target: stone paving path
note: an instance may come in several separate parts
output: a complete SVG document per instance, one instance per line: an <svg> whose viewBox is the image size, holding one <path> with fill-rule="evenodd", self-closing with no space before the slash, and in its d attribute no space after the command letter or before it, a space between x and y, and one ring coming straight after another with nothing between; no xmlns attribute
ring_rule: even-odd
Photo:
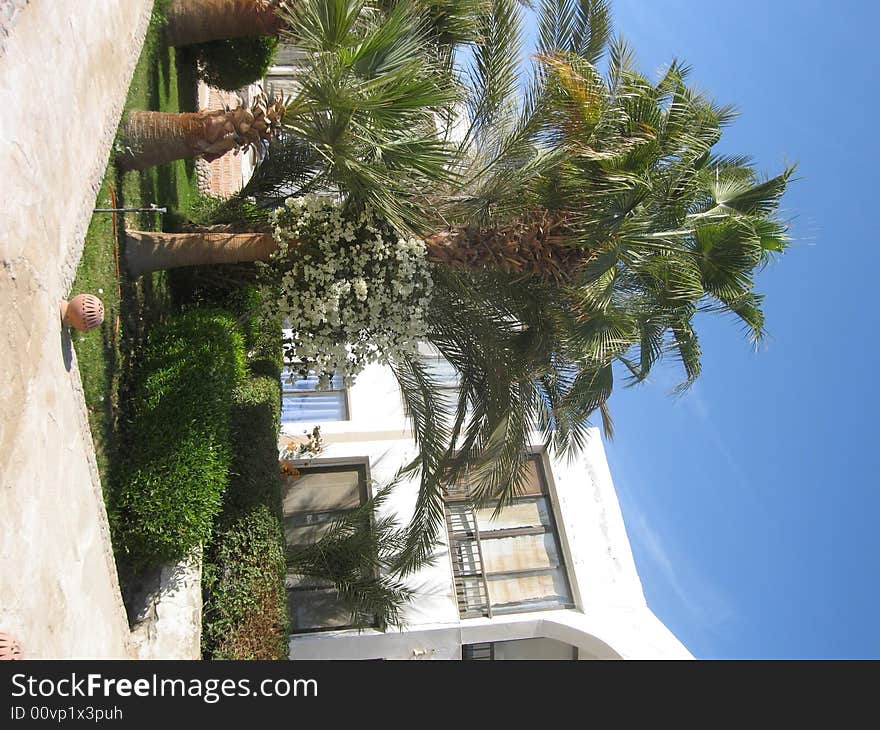
<svg viewBox="0 0 880 730"><path fill-rule="evenodd" d="M0 108L5 116L0 143L0 318L0 629L18 636L28 657L125 657L134 654L114 566L104 506L73 347L59 320L58 305L68 295L128 87L147 27L153 0L52 0L18 5L14 23L4 30L4 51L0 56Z"/></svg>

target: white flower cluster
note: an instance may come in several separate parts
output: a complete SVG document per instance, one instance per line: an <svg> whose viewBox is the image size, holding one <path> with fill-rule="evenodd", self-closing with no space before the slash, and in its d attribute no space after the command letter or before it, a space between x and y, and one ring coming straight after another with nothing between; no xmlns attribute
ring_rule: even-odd
<svg viewBox="0 0 880 730"><path fill-rule="evenodd" d="M330 196L311 195L287 200L285 206L274 211L271 219L278 250L269 261L276 287L280 282L279 315L289 320L293 339L285 343L286 356L297 364L303 377L310 369L319 375L319 389L328 387L334 372L349 382L369 363L390 361L406 353L414 354L426 331L425 311L430 302L432 283L423 240L402 237L368 210L347 216Z"/></svg>

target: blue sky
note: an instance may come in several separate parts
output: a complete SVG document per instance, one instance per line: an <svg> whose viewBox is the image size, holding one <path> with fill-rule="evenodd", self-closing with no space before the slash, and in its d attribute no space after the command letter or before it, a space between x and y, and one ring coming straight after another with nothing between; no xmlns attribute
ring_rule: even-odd
<svg viewBox="0 0 880 730"><path fill-rule="evenodd" d="M671 368L657 373L649 385L617 391L611 402L618 434L606 448L649 605L698 658L880 657L880 625L877 621L880 490L880 446L876 442L878 403L875 368L880 361L880 340L875 336L873 272L880 263L870 198L878 155L877 63L874 36L880 17L873 3L776 0L726 2L682 0L612 0L616 29L632 43L643 71L657 75L674 56L693 66L692 82L720 102L736 104L741 114L718 146L722 151L750 154L768 176L797 161L799 178L784 199L784 214L792 220L795 246L760 277L770 336L756 352L731 320L707 317L700 322L705 371L695 387L680 399L668 395L680 376Z"/></svg>

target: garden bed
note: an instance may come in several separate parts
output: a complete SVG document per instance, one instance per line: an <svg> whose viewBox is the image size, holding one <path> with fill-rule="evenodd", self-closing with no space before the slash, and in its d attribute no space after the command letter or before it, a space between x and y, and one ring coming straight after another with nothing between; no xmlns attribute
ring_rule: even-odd
<svg viewBox="0 0 880 730"><path fill-rule="evenodd" d="M171 309L164 274L156 274L133 281L125 276L124 259L117 260L115 252L122 243L127 226L148 229L162 229L163 219L156 213L118 215L115 228L113 215L106 213L95 213L89 226L72 293L88 292L98 295L105 305L105 321L99 332L74 333L73 337L101 479L106 493L110 487L120 445L119 428L127 420L125 392L131 387L132 367L145 333L151 324L162 320ZM155 11L126 98L125 109L152 109L164 111L192 111L197 106L195 60L162 44L162 17ZM115 207L109 191L114 190L116 207L148 207L152 204L170 209L165 222L172 222L181 210L185 210L196 195L196 179L193 165L182 161L137 172L121 173L116 169L114 148L96 200L96 208Z"/></svg>
<svg viewBox="0 0 880 730"><path fill-rule="evenodd" d="M153 274L134 280L126 275L123 243L127 228L154 230L171 228L186 213L197 196L197 177L192 161L180 161L139 171L122 172L115 163L121 144L117 141L111 150L108 165L95 202L95 208L147 208L153 205L166 208L168 213L94 214L89 226L71 294L86 292L98 295L105 305L105 320L99 331L72 334L104 496L112 526L114 551L130 619L133 623L143 616L148 589L160 575L159 554L149 560L157 566L149 571L133 571L131 545L139 542L129 529L133 523L119 518L120 491L126 477L126 456L132 452L132 442L143 445L150 437L133 429L135 396L148 369L141 367L146 339L153 327L166 321L177 309L169 296L166 273ZM162 1L156 4L127 95L123 115L131 110L192 111L197 110L197 79L195 58L189 53L166 46L163 41Z"/></svg>
<svg viewBox="0 0 880 730"><path fill-rule="evenodd" d="M223 510L213 537L204 550L203 586L202 655L211 659L286 659L288 655L288 621L285 584L287 568L281 514L281 481L278 458L281 395L279 373L281 365L281 322L264 322L259 319L260 300L252 289L240 292L235 298L248 352L248 375L234 393L231 421L232 477L224 497Z"/></svg>
<svg viewBox="0 0 880 730"><path fill-rule="evenodd" d="M284 540L280 520L280 484L277 449L280 402L280 325L263 328L255 316L260 303L253 288L205 286L200 271L151 274L135 280L126 275L124 243L126 229L173 230L199 206L197 175L192 161L181 161L136 172L121 172L114 159L124 149L116 142L94 207L167 208L168 213L93 214L72 293L95 293L105 304L105 321L100 330L73 336L126 606L145 655L161 657L165 650L154 634L180 635L186 623L198 652L201 590L205 598L204 656L214 658L287 658L287 637ZM195 55L163 44L161 6L158 2L126 99L125 110L194 111L198 108ZM155 621L158 606L179 616L176 625L164 628ZM205 550L204 579L200 583L203 546Z"/></svg>

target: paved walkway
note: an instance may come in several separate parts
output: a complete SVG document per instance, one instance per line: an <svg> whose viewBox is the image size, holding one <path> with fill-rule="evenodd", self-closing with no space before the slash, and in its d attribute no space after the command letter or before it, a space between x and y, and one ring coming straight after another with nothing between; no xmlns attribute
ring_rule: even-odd
<svg viewBox="0 0 880 730"><path fill-rule="evenodd" d="M28 657L125 657L133 652L114 565L107 523L75 357L59 320L58 303L67 297L131 77L147 27L153 0L53 0L22 5L9 27L4 27L4 51L0 56L0 106L5 116L0 146L0 188L3 204L0 220L0 448L0 629L17 635Z"/></svg>

